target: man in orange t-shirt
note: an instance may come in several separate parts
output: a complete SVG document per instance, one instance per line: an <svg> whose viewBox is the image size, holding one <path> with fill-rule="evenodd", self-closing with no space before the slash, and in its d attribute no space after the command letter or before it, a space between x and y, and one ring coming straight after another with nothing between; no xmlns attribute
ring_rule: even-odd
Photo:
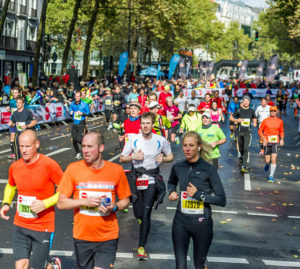
<svg viewBox="0 0 300 269"><path fill-rule="evenodd" d="M49 255L50 247L50 243L55 227L55 213L54 206L58 199L58 194L55 194L55 185L58 185L63 174L62 170L57 162L50 158L37 152L39 145L35 132L31 130L26 130L19 136L19 145L22 158L10 166L9 171L9 178L4 193L3 204L0 213L2 219L9 220L9 216L5 214L10 210L10 205L14 197L16 190L18 191L17 205L17 209L14 220L13 239L13 249L16 268L29 268L29 263L31 268L44 268ZM46 268L54 268L50 266Z"/></svg>
<svg viewBox="0 0 300 269"><path fill-rule="evenodd" d="M265 155L265 170L267 172L270 166L270 174L267 182L274 183L274 175L276 167L277 154L278 148L278 144L283 147L284 143L284 125L282 120L276 116L277 110L277 106L271 106L270 109L270 116L263 120L259 128L258 133L263 142ZM271 160L271 166L269 165Z"/></svg>
<svg viewBox="0 0 300 269"><path fill-rule="evenodd" d="M74 223L73 232L75 252L78 268L113 268L115 259L119 234L119 228L116 213L117 209L121 211L128 207L129 203L129 198L131 194L128 182L123 169L120 165L103 160L102 155L104 148L103 134L92 132L85 135L82 142L82 150L84 160L72 163L68 166L64 174L61 182L58 188L60 195L57 205L59 209L74 209ZM118 197L118 202L116 202L116 194Z"/></svg>

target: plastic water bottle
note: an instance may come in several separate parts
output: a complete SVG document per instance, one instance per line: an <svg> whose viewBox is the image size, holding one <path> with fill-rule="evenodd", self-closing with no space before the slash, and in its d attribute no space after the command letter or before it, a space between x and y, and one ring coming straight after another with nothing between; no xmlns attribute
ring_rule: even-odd
<svg viewBox="0 0 300 269"><path fill-rule="evenodd" d="M108 197L106 197L102 199L102 205L106 207L110 205L111 203L111 199Z"/></svg>

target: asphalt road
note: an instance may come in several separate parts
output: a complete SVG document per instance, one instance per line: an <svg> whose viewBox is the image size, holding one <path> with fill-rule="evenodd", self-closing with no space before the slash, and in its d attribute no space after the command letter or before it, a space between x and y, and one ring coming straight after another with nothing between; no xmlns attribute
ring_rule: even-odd
<svg viewBox="0 0 300 269"><path fill-rule="evenodd" d="M208 267L212 269L227 268L233 269L238 268L300 268L300 163L299 159L300 151L300 137L297 137L297 129L298 119L294 119L290 110L284 117L286 138L284 147L280 148L277 169L275 173L276 184L266 183L267 175L263 170L264 163L263 158L258 155L259 151L257 129L253 128L253 140L250 149L250 174L245 176L239 172L239 165L236 156L235 142L229 138L228 118L222 126L228 140L221 148L220 168L219 173L227 195L227 204L226 208L213 207L214 237L208 256ZM152 213L152 226L146 249L150 255L150 259L146 262L137 261L135 257L138 240L138 221L134 218L131 207L128 214L119 212L120 236L117 258L115 268L125 269L138 268L175 268L171 237L171 226L176 204L165 199L164 203ZM61 125L39 131L38 135L41 142L40 153L47 154L53 158L65 169L69 163L74 161L74 152L69 134L69 126ZM56 210L56 230L53 248L53 254L61 257L63 268L76 268L72 237L72 212ZM0 268L13 268L13 258L11 246L12 220L7 222L0 219ZM92 118L89 122L89 129L104 132L106 148L104 154L104 159L118 162L118 142L116 134L106 130L102 118ZM8 175L8 169L12 161L7 159L9 146L8 141L8 134L2 133L0 137L0 200L2 200L3 192ZM167 181L172 164L163 164L161 168L162 176ZM180 146L174 148L175 161L183 158L183 154ZM192 255L192 241L189 252L189 268L193 268ZM13 216L15 210L14 206L9 214Z"/></svg>

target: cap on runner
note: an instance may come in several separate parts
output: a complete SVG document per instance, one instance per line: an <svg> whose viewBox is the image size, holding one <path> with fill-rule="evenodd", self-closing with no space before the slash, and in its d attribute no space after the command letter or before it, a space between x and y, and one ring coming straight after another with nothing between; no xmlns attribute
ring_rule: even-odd
<svg viewBox="0 0 300 269"><path fill-rule="evenodd" d="M210 113L206 112L205 111L202 115L202 117L204 117L211 118L211 117Z"/></svg>
<svg viewBox="0 0 300 269"><path fill-rule="evenodd" d="M195 105L191 104L188 106L188 111L196 111Z"/></svg>
<svg viewBox="0 0 300 269"><path fill-rule="evenodd" d="M159 108L160 107L158 102L154 101L152 101L148 106L148 108L152 109L153 108L158 107Z"/></svg>
<svg viewBox="0 0 300 269"><path fill-rule="evenodd" d="M270 109L270 111L276 111L277 113L277 106L271 106Z"/></svg>
<svg viewBox="0 0 300 269"><path fill-rule="evenodd" d="M246 96L243 96L242 100L245 101L243 100L248 99L248 101L251 101L250 97L248 95L244 95Z"/></svg>
<svg viewBox="0 0 300 269"><path fill-rule="evenodd" d="M140 103L139 103L135 101L131 102L131 104L130 102L129 107L134 106L138 107L140 109L141 107Z"/></svg>

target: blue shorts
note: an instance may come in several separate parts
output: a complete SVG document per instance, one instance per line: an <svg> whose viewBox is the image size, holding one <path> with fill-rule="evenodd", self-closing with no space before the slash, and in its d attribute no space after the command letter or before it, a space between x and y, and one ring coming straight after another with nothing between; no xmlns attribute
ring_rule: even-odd
<svg viewBox="0 0 300 269"><path fill-rule="evenodd" d="M17 131L16 126L12 127L9 127L9 132L12 133L16 133Z"/></svg>

